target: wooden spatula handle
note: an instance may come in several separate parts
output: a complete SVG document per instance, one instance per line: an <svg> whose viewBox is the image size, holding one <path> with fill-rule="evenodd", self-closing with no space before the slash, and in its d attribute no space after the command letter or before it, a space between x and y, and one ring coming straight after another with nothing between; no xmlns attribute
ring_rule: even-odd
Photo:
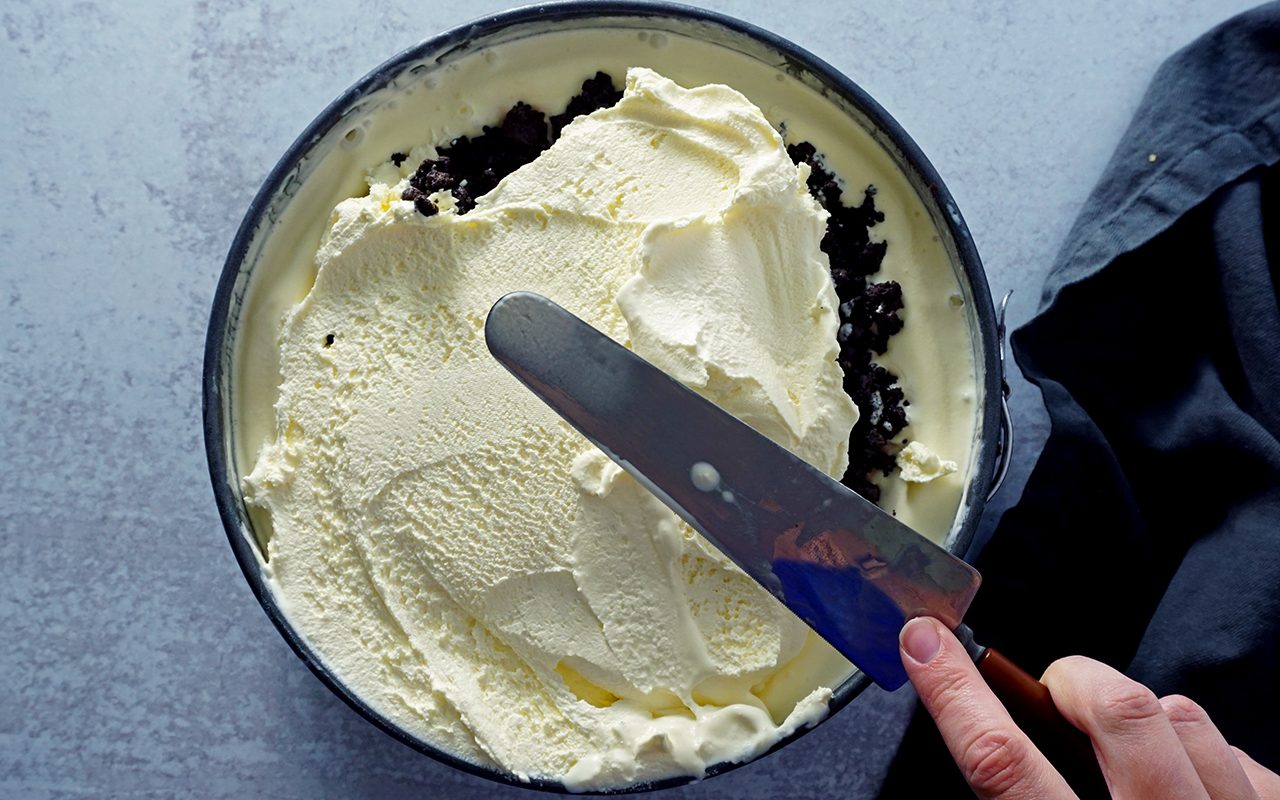
<svg viewBox="0 0 1280 800"><path fill-rule="evenodd" d="M976 662L980 674L1009 711L1014 720L1065 778L1082 800L1110 797L1091 742L1087 736L1064 718L1055 705L1047 687L993 648L987 648Z"/></svg>

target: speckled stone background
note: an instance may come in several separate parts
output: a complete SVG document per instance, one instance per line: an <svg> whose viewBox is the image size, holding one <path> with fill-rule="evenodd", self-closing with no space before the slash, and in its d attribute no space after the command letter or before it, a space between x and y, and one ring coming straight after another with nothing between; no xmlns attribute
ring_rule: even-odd
<svg viewBox="0 0 1280 800"><path fill-rule="evenodd" d="M251 596L226 543L209 488L199 418L202 347L207 317L224 254L249 200L279 155L321 108L371 67L415 41L506 5L502 0L459 3L206 0L201 2L0 2L0 190L0 783L0 797L529 797L439 765L378 732L329 693L291 653ZM906 126L946 179L975 236L996 294L1015 289L1010 318L1016 324L1033 313L1042 276L1160 60L1210 26L1253 4L1247 0L902 2L850 2L834 17L826 4L738 0L709 6L774 30L846 71ZM666 796L719 798L874 797L913 698L905 690L892 697L873 689L801 742L755 765ZM1013 501L1045 433L1035 391L1015 380L1014 408L1020 436L1012 474L996 505Z"/></svg>

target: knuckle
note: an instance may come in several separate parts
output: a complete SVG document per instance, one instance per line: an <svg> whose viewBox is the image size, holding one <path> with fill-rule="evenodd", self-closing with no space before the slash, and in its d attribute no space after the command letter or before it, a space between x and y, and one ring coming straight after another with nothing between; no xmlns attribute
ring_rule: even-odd
<svg viewBox="0 0 1280 800"><path fill-rule="evenodd" d="M962 672L948 669L939 671L928 684L919 691L921 701L936 714L944 714L952 707L963 700L968 695L969 681L968 676Z"/></svg>
<svg viewBox="0 0 1280 800"><path fill-rule="evenodd" d="M966 779L972 788L982 796L999 797L1009 793L1024 780L1025 770L1023 766L1028 761L1025 745L1018 739L1002 731L993 730L983 732L972 740L963 750L961 764Z"/></svg>
<svg viewBox="0 0 1280 800"><path fill-rule="evenodd" d="M1170 695L1159 700L1166 716L1175 727L1182 726L1198 726L1210 724L1210 719L1202 707L1187 697L1180 695Z"/></svg>
<svg viewBox="0 0 1280 800"><path fill-rule="evenodd" d="M1096 719L1105 729L1118 733L1125 733L1146 728L1153 720L1157 720L1164 714L1164 710L1154 693L1145 686L1126 679L1105 685L1098 693L1095 708Z"/></svg>

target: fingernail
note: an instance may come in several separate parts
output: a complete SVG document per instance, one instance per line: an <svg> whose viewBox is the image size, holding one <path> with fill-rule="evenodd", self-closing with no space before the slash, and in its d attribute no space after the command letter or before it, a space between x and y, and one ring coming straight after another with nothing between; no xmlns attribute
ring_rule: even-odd
<svg viewBox="0 0 1280 800"><path fill-rule="evenodd" d="M900 644L902 649L911 659L920 664L926 664L936 656L941 646L941 640L935 624L932 620L925 618L916 618L911 620L905 625L900 634Z"/></svg>

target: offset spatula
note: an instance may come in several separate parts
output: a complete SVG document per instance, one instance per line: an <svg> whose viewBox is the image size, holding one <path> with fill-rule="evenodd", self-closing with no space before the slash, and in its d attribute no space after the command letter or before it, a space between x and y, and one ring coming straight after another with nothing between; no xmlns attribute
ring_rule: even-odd
<svg viewBox="0 0 1280 800"><path fill-rule="evenodd" d="M1089 739L1058 714L1046 687L994 650L977 645L962 620L981 582L976 570L816 468L803 461L541 295L519 292L502 297L489 312L485 332L490 352L523 383L884 689L895 690L908 680L899 656L898 636L906 620L923 615L933 616L957 632L995 693L1082 796L1108 796Z"/></svg>

